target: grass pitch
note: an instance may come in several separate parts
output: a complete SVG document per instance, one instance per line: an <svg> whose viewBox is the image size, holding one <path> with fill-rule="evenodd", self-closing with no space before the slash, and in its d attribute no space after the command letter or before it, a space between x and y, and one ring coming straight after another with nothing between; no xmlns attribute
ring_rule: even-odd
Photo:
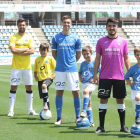
<svg viewBox="0 0 140 140"><path fill-rule="evenodd" d="M117 105L115 99L110 98L108 104L106 117L105 122L105 127L106 133L96 134L94 132L99 125L98 113L99 101L97 97L97 90L92 95L92 102L93 116L95 127L90 128L87 130L77 130L75 122L75 116L72 93L66 90L65 90L63 98L63 107L62 114L63 124L59 126L55 126L54 123L56 120L55 95L54 82L49 90L49 94L50 106L53 119L46 121L40 119L39 116L31 116L27 115L27 103L26 99L25 88L23 84L18 87L16 100L15 105L14 113L15 113L14 117L7 117L9 109L9 98L10 84L11 66L0 66L0 140L46 140L86 140L92 140L90 139L99 140L109 140L124 139L122 140L128 139L132 139L139 140L140 138L132 138L131 134L127 134L122 132L119 132L120 128L119 116L117 110ZM130 93L130 88L127 84L127 96L125 100L126 110L126 126L130 129L132 125L135 121L135 113L132 105ZM38 82L34 81L33 89L34 97L33 108L39 113L43 108L43 102L39 97L37 83ZM81 102L81 108L83 106ZM78 66L79 68L79 63Z"/></svg>

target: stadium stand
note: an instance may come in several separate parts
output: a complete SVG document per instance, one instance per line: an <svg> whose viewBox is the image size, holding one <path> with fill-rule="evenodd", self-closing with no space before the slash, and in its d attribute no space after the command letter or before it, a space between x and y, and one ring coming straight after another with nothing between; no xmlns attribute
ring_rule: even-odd
<svg viewBox="0 0 140 140"><path fill-rule="evenodd" d="M12 55L10 49L8 49L9 41L9 36L11 36L13 34L18 32L17 27L18 26L0 26L0 55ZM26 30L26 34L30 34L34 39L34 44L37 51L36 50L35 54L39 54L38 53L37 47L38 48L40 44L40 42L36 36L36 35L33 31L31 27L32 26L28 26Z"/></svg>

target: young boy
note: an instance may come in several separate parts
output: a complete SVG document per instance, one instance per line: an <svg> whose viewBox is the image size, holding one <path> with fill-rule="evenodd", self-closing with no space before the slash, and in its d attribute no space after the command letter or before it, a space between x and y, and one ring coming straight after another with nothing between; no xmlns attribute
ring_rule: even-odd
<svg viewBox="0 0 140 140"><path fill-rule="evenodd" d="M93 127L94 126L92 113L91 102L91 94L95 91L97 86L93 83L94 67L94 61L92 61L92 50L90 46L86 46L82 48L82 54L84 58L87 61L82 62L80 67L79 74L79 79L81 83L82 81L82 85L83 99L83 109L81 114L80 117L85 118L86 116L86 112L88 117L88 118L90 122L90 127ZM100 69L97 71L100 72Z"/></svg>
<svg viewBox="0 0 140 140"><path fill-rule="evenodd" d="M137 64L136 64L132 66L131 67L128 71L125 76L126 81L131 88L131 97L134 108L136 112L136 116L135 121L136 124L140 124L140 45L138 48L137 46L134 50L134 54L137 60ZM132 77L133 79L133 81L129 80L129 77Z"/></svg>
<svg viewBox="0 0 140 140"><path fill-rule="evenodd" d="M56 66L56 61L52 58L54 57L48 57L47 54L49 51L49 45L45 43L41 43L43 44L40 44L40 48L39 49L41 56L37 57L35 61L34 70L34 77L37 82L38 80L38 87L40 98L43 98L43 102L44 110L50 109L48 95L48 91L49 87L53 82L54 77L55 79L55 72L53 75L53 70L54 70Z"/></svg>

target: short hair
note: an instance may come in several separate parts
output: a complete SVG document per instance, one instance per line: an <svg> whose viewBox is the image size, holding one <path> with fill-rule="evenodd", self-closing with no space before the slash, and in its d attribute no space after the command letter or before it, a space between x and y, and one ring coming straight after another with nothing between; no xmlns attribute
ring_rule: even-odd
<svg viewBox="0 0 140 140"><path fill-rule="evenodd" d="M49 44L45 43L41 43L39 49L42 50L46 50L46 48L48 52L49 48Z"/></svg>
<svg viewBox="0 0 140 140"><path fill-rule="evenodd" d="M93 52L91 47L89 46L84 46L82 49L82 53L85 51L90 51L92 53Z"/></svg>
<svg viewBox="0 0 140 140"><path fill-rule="evenodd" d="M17 25L21 22L25 22L26 25L26 19L22 18L21 18L17 20Z"/></svg>
<svg viewBox="0 0 140 140"><path fill-rule="evenodd" d="M107 26L109 22L112 22L116 24L117 26L119 22L119 20L117 18L111 17L107 19L106 26Z"/></svg>
<svg viewBox="0 0 140 140"><path fill-rule="evenodd" d="M136 52L140 52L140 46L138 46L134 48L134 55L136 55Z"/></svg>
<svg viewBox="0 0 140 140"><path fill-rule="evenodd" d="M72 18L68 15L64 15L62 18L62 22L64 19L70 19L72 22Z"/></svg>

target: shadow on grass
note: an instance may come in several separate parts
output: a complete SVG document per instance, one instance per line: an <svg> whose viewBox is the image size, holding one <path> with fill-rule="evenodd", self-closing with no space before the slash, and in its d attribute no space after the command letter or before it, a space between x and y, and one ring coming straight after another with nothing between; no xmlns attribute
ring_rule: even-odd
<svg viewBox="0 0 140 140"><path fill-rule="evenodd" d="M33 120L40 120L38 118L34 118L26 117L11 117L8 119L20 119Z"/></svg>

